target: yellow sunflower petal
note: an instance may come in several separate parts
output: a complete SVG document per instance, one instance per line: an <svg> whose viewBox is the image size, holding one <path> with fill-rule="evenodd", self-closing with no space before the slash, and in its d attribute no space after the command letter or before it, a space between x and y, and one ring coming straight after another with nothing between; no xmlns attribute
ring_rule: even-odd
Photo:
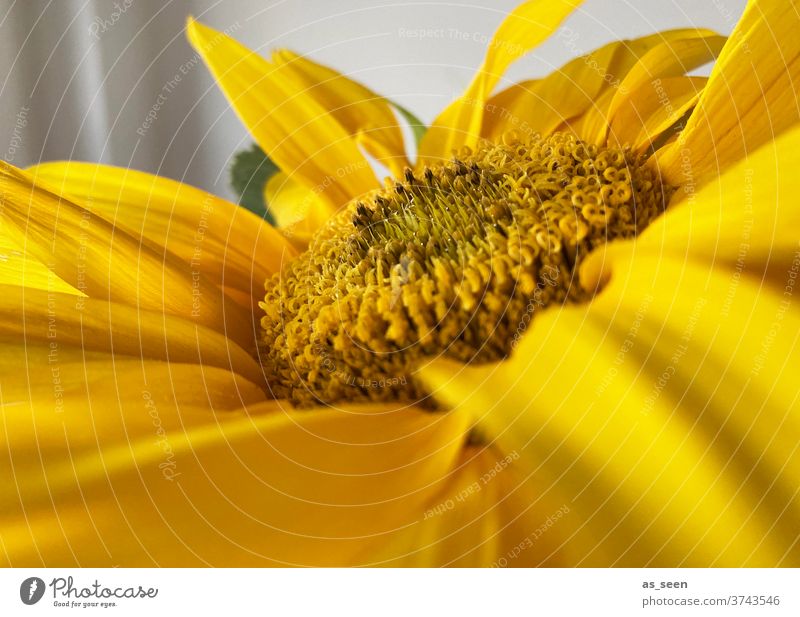
<svg viewBox="0 0 800 617"><path fill-rule="evenodd" d="M603 144L608 130L608 111L615 95L615 90L611 89L607 89L598 97L593 106L577 118L573 120L569 120L556 129L573 133L579 138L590 143Z"/></svg>
<svg viewBox="0 0 800 617"><path fill-rule="evenodd" d="M46 266L20 249L13 241L0 231L0 285L7 285L22 286L32 289L48 290L54 292L65 293L79 296L83 294L61 279Z"/></svg>
<svg viewBox="0 0 800 617"><path fill-rule="evenodd" d="M270 213L274 216L276 224L291 242L302 248L307 245L312 235L329 220L330 215L328 207L315 192L296 182L282 172L278 172L270 178L265 187L265 199Z"/></svg>
<svg viewBox="0 0 800 617"><path fill-rule="evenodd" d="M15 465L16 485L11 479L8 456L3 462L0 526L7 562L13 565L37 564L126 565L317 565L357 563L368 548L391 540L392 536L413 522L409 514L438 490L457 458L464 439L465 419L457 414L430 414L411 409L368 408L339 411L333 409L283 412L276 402L248 408L248 414L221 414L203 426L165 431L161 440L169 445L168 454L154 435L70 459L53 457L45 468L36 459ZM171 481L165 480L163 464L170 464Z"/></svg>
<svg viewBox="0 0 800 617"><path fill-rule="evenodd" d="M669 40L655 46L645 54L641 58L625 77L611 102L607 113L609 122L613 121L614 117L620 109L628 103L630 98L639 94L642 88L652 87L657 90L657 80L677 77L714 59L721 51L727 39L719 35L708 35L699 31L691 36Z"/></svg>
<svg viewBox="0 0 800 617"><path fill-rule="evenodd" d="M356 142L323 104L308 91L304 83L294 77L286 67L269 62L224 34L190 19L186 27L189 40L205 61L234 108L259 145L281 169L311 189L320 188L320 196L334 208L379 185L369 163L359 149Z"/></svg>
<svg viewBox="0 0 800 617"><path fill-rule="evenodd" d="M175 431L213 421L214 412L232 413L246 404L255 404L265 400L264 392L252 383L226 370L210 366L138 359L73 347L31 343L22 348L19 344L0 344L0 374L3 378L2 401L4 425L0 432L0 445L20 471L41 464L39 458L55 465L59 459L96 452L100 443L104 449L125 445L138 439L157 441L164 431Z"/></svg>
<svg viewBox="0 0 800 617"><path fill-rule="evenodd" d="M450 157L452 150L464 145L474 145L480 135L485 103L506 70L512 63L547 39L573 10L581 4L581 0L531 0L521 4L507 16L489 43L485 58L464 94L450 105L440 114L426 133L420 145L420 156L421 160L434 161Z"/></svg>
<svg viewBox="0 0 800 617"><path fill-rule="evenodd" d="M255 360L238 345L220 333L179 317L112 302L78 296L50 289L42 290L27 287L0 285L0 341L28 345L34 344L51 345L57 361L59 351L69 348L90 351L107 351L119 359L123 356L198 364L224 368L240 374L256 383L263 383L263 373Z"/></svg>
<svg viewBox="0 0 800 617"><path fill-rule="evenodd" d="M352 135L356 136L370 154L391 170L396 177L401 177L403 168L408 165L403 137L395 113L387 100L359 83L330 68L312 61L287 50L278 50L272 56L273 62L307 88L307 94L319 102Z"/></svg>
<svg viewBox="0 0 800 617"><path fill-rule="evenodd" d="M568 565L561 554L556 555L558 534L548 533L555 522L569 513L569 506L550 502L531 486L517 469L518 452L504 453L487 446L466 448L442 490L420 507L415 523L402 530L390 543L364 556L371 565L413 567L517 567Z"/></svg>
<svg viewBox="0 0 800 617"><path fill-rule="evenodd" d="M701 77L674 77L670 78L658 78L651 83L641 87L637 92L628 97L624 103L615 111L609 130L608 141L613 143L628 144L635 150L642 151L648 148L671 127L682 118L695 106L707 80Z"/></svg>
<svg viewBox="0 0 800 617"><path fill-rule="evenodd" d="M119 228L156 249L165 249L219 285L239 290L253 296L253 289L259 289L268 275L279 270L282 263L296 254L295 249L271 226L245 209L198 189L166 178L127 169L81 162L53 162L35 166L29 170L36 179L49 184L59 193L66 195Z"/></svg>
<svg viewBox="0 0 800 617"><path fill-rule="evenodd" d="M482 126L482 136L496 139L505 131L515 129L527 133L537 132L549 135L561 123L582 113L591 106L608 84L605 76L615 79L608 71L615 56L624 43L616 42L599 49L592 53L573 60L543 79L521 83L499 92L487 101Z"/></svg>
<svg viewBox="0 0 800 617"><path fill-rule="evenodd" d="M527 80L508 87L496 93L487 100L481 126L481 136L489 139L498 140L506 132L512 130L518 130L524 133L534 132L541 127L546 127L539 131L545 134L550 132L547 128L550 123L551 114L561 118L550 99L542 90L542 80ZM570 103L578 98L568 91L553 89ZM540 107L542 117L532 112Z"/></svg>
<svg viewBox="0 0 800 617"><path fill-rule="evenodd" d="M5 233L27 252L50 268L62 279L90 297L118 302L148 310L178 315L215 329L240 342L253 341L251 314L235 304L200 272L189 269L170 253L156 251L104 219L35 183L30 175L0 161L0 188L3 198L2 215Z"/></svg>
<svg viewBox="0 0 800 617"><path fill-rule="evenodd" d="M574 59L542 79L520 83L499 92L487 100L482 129L482 136L496 139L508 130L515 129L526 133L537 132L548 135L565 123L574 121L594 108L598 100L610 91L615 92L620 89L623 80L645 54L657 46L692 37L713 36L713 32L702 29L675 29L630 40L615 41ZM567 47L575 46L574 35L568 28L561 37ZM594 140L600 138L592 134Z"/></svg>
<svg viewBox="0 0 800 617"><path fill-rule="evenodd" d="M698 192L688 186L678 194L667 214L645 230L638 241L639 246L679 256L685 255L725 264L734 269L730 293L735 295L739 278L745 275L760 276L766 272L782 293L788 289L790 296L796 283L800 245L797 231L800 227L800 209L797 198L800 187L796 171L800 166L800 128L796 127L787 131L774 142L766 145L731 167L721 176L703 186ZM588 268L600 266L586 263Z"/></svg>
<svg viewBox="0 0 800 617"><path fill-rule="evenodd" d="M796 93L800 87L800 39L796 36L800 22L800 13L795 3L770 0L750 2L713 69L700 101L677 141L659 152L659 163L664 177L673 184L701 181L751 152L800 120Z"/></svg>

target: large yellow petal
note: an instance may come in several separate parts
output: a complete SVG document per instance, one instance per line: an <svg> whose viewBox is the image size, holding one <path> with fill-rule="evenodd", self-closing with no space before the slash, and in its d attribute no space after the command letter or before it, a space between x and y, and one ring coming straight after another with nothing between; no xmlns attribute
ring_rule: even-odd
<svg viewBox="0 0 800 617"><path fill-rule="evenodd" d="M2 216L5 232L17 245L53 270L60 278L90 297L117 302L153 311L177 315L225 333L228 337L249 346L253 340L253 322L252 313L235 304L200 272L186 265L166 250L159 252L104 219L37 184L30 175L7 164L0 162L0 188L3 198Z"/></svg>
<svg viewBox="0 0 800 617"><path fill-rule="evenodd" d="M204 425L165 431L160 443L154 434L68 459L50 456L43 447L49 465L3 457L0 529L7 563L11 565L205 565L342 565L362 563L373 547L386 543L414 521L419 506L441 489L461 450L465 428L464 417L457 414L430 414L411 409L370 408L284 412L276 403L249 407L248 414L221 414Z"/></svg>
<svg viewBox="0 0 800 617"><path fill-rule="evenodd" d="M306 94L318 101L351 135L356 136L370 154L391 170L396 177L400 177L404 167L408 165L403 137L395 114L390 103L384 98L357 82L326 66L317 63L287 50L273 52L272 59L275 64L294 78L307 89Z"/></svg>
<svg viewBox="0 0 800 617"><path fill-rule="evenodd" d="M256 383L263 384L263 372L254 359L238 345L220 333L179 317L122 304L55 291L16 286L0 285L0 341L23 346L39 344L52 346L55 362L61 349L112 352L117 359L126 356L220 367L242 375Z"/></svg>
<svg viewBox="0 0 800 617"><path fill-rule="evenodd" d="M440 114L426 133L420 145L420 160L425 161L435 161L450 157L452 151L463 145L473 146L480 137L485 105L503 74L512 63L547 39L573 10L581 4L581 0L530 0L520 5L506 17L489 43L484 60L464 94L450 105Z"/></svg>
<svg viewBox="0 0 800 617"><path fill-rule="evenodd" d="M23 345L0 343L0 374L3 386L0 395L4 430L0 430L0 443L4 453L21 472L29 466L41 464L40 458L48 464L98 451L99 446L108 449L141 439L159 440L161 429L174 431L213 421L215 412L233 413L245 404L255 404L266 400L263 391L253 383L226 370L211 366L150 360L47 343L30 342Z"/></svg>
<svg viewBox="0 0 800 617"><path fill-rule="evenodd" d="M205 61L234 108L259 145L281 169L321 195L333 209L378 185L370 164L358 148L357 142L339 123L334 116L285 65L271 63L224 34L190 19L187 26L188 39Z"/></svg>
<svg viewBox="0 0 800 617"><path fill-rule="evenodd" d="M660 167L665 178L673 184L699 183L751 152L800 120L797 92L800 87L800 39L796 36L800 22L800 11L795 3L772 0L757 1L749 3L712 71L699 103L677 141L664 148L659 154Z"/></svg>
<svg viewBox="0 0 800 617"><path fill-rule="evenodd" d="M293 257L297 252L277 230L245 209L201 190L166 178L127 169L81 162L52 162L38 165L29 170L37 180L51 185L58 193L66 195L119 228L157 250L170 252L220 286L235 289L251 296L261 288L267 276L279 270L284 261Z"/></svg>

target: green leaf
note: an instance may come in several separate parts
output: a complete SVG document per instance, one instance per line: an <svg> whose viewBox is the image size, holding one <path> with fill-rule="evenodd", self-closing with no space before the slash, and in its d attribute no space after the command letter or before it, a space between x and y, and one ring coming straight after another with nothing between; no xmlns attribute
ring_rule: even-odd
<svg viewBox="0 0 800 617"><path fill-rule="evenodd" d="M264 198L264 188L267 182L279 169L275 163L271 160L257 144L253 144L249 149L240 151L235 156L230 171L230 184L239 196L239 204L272 223L274 222Z"/></svg>
<svg viewBox="0 0 800 617"><path fill-rule="evenodd" d="M412 112L396 103L389 101L389 102L395 109L406 120L414 135L417 146L419 145L428 127L417 117Z"/></svg>

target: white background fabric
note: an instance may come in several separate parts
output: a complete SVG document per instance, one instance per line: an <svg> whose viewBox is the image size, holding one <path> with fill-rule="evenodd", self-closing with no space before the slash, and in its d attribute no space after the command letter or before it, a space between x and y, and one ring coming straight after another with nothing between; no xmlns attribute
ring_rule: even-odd
<svg viewBox="0 0 800 617"><path fill-rule="evenodd" d="M185 38L185 18L190 14L220 30L229 29L234 37L266 55L273 48L286 47L339 69L413 110L426 122L463 90L481 60L490 35L517 0L392 1L336 0L111 0L0 0L0 157L20 166L56 159L92 160L160 173L230 197L228 169L232 155L252 142ZM564 24L570 35L555 37L515 66L500 87L518 78L542 75L610 40L637 36L672 27L703 26L728 34L744 8L744 0L590 0ZM152 110L156 115L148 126L146 121Z"/></svg>

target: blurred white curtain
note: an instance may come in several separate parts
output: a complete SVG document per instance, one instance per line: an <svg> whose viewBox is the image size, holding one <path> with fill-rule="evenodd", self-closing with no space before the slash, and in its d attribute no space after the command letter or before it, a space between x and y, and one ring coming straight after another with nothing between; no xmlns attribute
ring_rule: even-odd
<svg viewBox="0 0 800 617"><path fill-rule="evenodd" d="M248 141L243 130L228 112L224 99L208 89L213 85L203 66L197 62L182 33L186 15L193 10L192 3L131 0L102 1L96 0L27 0L10 3L1 15L0 33L0 105L4 120L0 156L20 166L43 160L62 159L93 160L157 172L223 193L228 189L224 167L232 151Z"/></svg>
<svg viewBox="0 0 800 617"><path fill-rule="evenodd" d="M266 54L274 47L290 47L349 74L415 111L425 122L463 89L481 60L487 40L504 15L517 4L516 0L387 1L351 0L0 0L0 109L4 122L0 130L0 157L21 166L52 159L94 160L160 173L230 197L226 173L231 155L251 141L184 38L185 17L190 14L219 29L231 29L235 37ZM612 39L635 36L670 27L697 25L728 33L743 9L744 0L590 0L566 24L576 35L567 46L558 36L513 69L507 79L544 74L579 52L587 52Z"/></svg>

